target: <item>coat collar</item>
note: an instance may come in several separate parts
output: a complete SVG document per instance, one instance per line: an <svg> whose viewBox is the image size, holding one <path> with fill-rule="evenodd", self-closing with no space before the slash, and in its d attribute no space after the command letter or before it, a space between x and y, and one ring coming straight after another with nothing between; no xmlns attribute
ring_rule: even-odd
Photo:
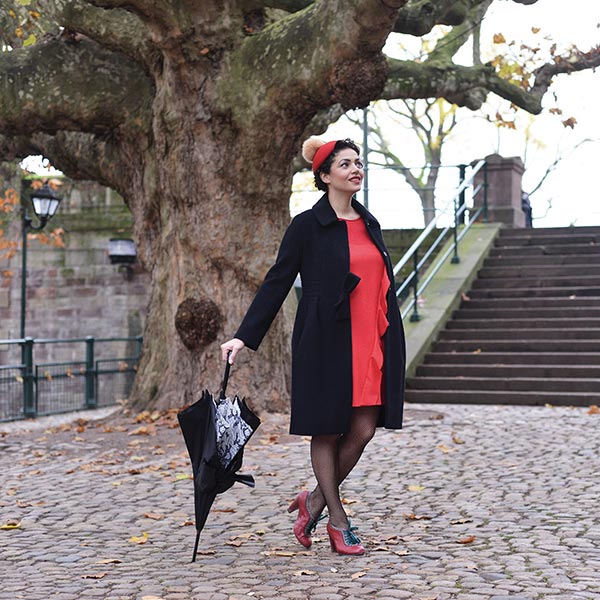
<svg viewBox="0 0 600 600"><path fill-rule="evenodd" d="M327 194L324 194L316 204L311 208L321 226L328 226L338 221L337 216L328 199ZM375 218L363 205L353 198L352 202L352 206L365 221L367 225L373 223L379 226L378 222Z"/></svg>

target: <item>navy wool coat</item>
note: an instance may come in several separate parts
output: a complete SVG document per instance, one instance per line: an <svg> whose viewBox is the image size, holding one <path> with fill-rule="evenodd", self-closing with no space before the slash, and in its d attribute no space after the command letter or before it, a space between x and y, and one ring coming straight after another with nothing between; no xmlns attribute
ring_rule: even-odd
<svg viewBox="0 0 600 600"><path fill-rule="evenodd" d="M302 281L302 297L298 307L292 338L292 388L290 433L302 435L343 434L350 430L352 402L352 354L350 294L360 283L360 278L351 272L347 227L345 222L338 219L325 194L312 208L296 216L285 232L275 264L269 270L235 336L253 350L257 350L299 273ZM402 427L405 368L405 339L393 283L387 291L387 318L390 324L383 337L384 355L382 388L383 408L378 426L394 429ZM369 235L382 255L389 279L393 282L393 268L384 243L379 223L361 204L353 199L353 206L365 222Z"/></svg>

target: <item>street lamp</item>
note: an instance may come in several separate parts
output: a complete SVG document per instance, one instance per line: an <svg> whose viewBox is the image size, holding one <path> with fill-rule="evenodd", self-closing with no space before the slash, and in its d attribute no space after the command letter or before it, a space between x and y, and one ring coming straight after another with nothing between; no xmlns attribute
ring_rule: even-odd
<svg viewBox="0 0 600 600"><path fill-rule="evenodd" d="M22 265L21 288L21 311L20 334L21 339L25 339L26 305L27 252L27 240L28 230L41 231L57 210L62 198L55 194L55 193L48 184L44 184L40 189L34 191L32 195L32 202L34 211L39 221L39 225L33 225L33 219L28 215L26 202L23 202L22 215Z"/></svg>

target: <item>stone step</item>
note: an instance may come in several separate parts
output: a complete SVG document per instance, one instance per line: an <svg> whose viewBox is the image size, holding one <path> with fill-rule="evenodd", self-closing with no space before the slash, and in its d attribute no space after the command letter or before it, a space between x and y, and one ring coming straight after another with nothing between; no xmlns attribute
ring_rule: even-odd
<svg viewBox="0 0 600 600"><path fill-rule="evenodd" d="M597 319L587 318L541 318L538 316L531 318L499 318L479 319L471 318L467 319L453 318L446 324L446 328L450 330L465 330L476 331L488 329L493 330L500 329L505 330L518 330L519 336L524 329L530 330L535 329L547 330L566 329L586 330L589 328L600 331L600 315ZM510 332L514 336L515 332Z"/></svg>
<svg viewBox="0 0 600 600"><path fill-rule="evenodd" d="M563 246L575 244L596 244L600 243L600 233L596 232L591 232L587 233L581 232L571 234L548 234L544 235L540 234L533 236L519 236L505 237L501 236L496 239L495 247L518 246L536 246L559 245Z"/></svg>
<svg viewBox="0 0 600 600"><path fill-rule="evenodd" d="M596 353L600 352L600 340L550 340L528 339L497 340L475 339L468 340L443 340L435 342L433 346L433 352L541 352L567 352L572 353L587 352Z"/></svg>
<svg viewBox="0 0 600 600"><path fill-rule="evenodd" d="M573 308L569 307L567 312L564 307L556 307L550 308L542 307L520 308L484 308L478 309L469 307L469 302L466 302L462 305L466 307L455 311L452 316L452 323L473 320L478 321L513 320L523 320L531 323L541 321L556 319L565 321L586 322L591 322L594 320L600 320L600 307L596 308L590 307L577 307ZM569 318L565 318L568 314Z"/></svg>
<svg viewBox="0 0 600 600"><path fill-rule="evenodd" d="M561 265L584 266L596 265L600 264L600 255L592 254L588 254L580 255L576 254L566 255L541 255L518 256L496 256L498 257L488 256L484 261L483 268L494 267L525 266L556 266Z"/></svg>
<svg viewBox="0 0 600 600"><path fill-rule="evenodd" d="M600 379L582 379L538 378L514 378L460 377L427 376L429 377L412 377L407 379L407 388L425 390L461 390L510 391L549 392L570 392L596 394L600 402Z"/></svg>
<svg viewBox="0 0 600 600"><path fill-rule="evenodd" d="M523 287L505 288L495 287L483 289L471 289L466 295L472 299L493 298L545 298L589 296L600 297L600 281L597 285L580 286L548 287Z"/></svg>
<svg viewBox="0 0 600 600"><path fill-rule="evenodd" d="M600 297L590 296L566 296L561 297L542 297L494 298L487 297L479 298L473 298L461 302L460 309L470 310L471 309L483 309L499 311L500 310L514 308L524 309L547 308L561 308L569 311L579 309L583 309L596 308L600 307Z"/></svg>
<svg viewBox="0 0 600 600"><path fill-rule="evenodd" d="M582 233L591 234L600 234L600 226L565 226L567 227L545 228L504 228L500 230L500 238L506 238L531 237L553 235L578 235Z"/></svg>
<svg viewBox="0 0 600 600"><path fill-rule="evenodd" d="M491 248L489 256L494 258L499 257L529 256L580 255L600 255L600 244L555 244L557 245L535 246L504 246Z"/></svg>
<svg viewBox="0 0 600 600"><path fill-rule="evenodd" d="M525 287L529 288L538 287L548 288L553 287L598 287L600 290L600 276L596 275L580 275L570 274L562 276L547 276L543 274L531 275L526 278L519 277L515 278L506 277L489 279L479 278L473 281L473 289L508 288L520 288Z"/></svg>
<svg viewBox="0 0 600 600"><path fill-rule="evenodd" d="M479 270L477 277L479 279L498 279L502 280L507 278L511 279L544 278L567 277L573 276L577 277L586 276L590 277L594 276L600 279L600 262L596 265L590 265L586 264L576 265L541 265L493 267L485 267Z"/></svg>
<svg viewBox="0 0 600 600"><path fill-rule="evenodd" d="M537 393L519 391L511 392L503 391L455 390L421 390L407 389L406 394L406 402L422 403L475 404L510 405L544 405L567 406L587 406L598 404L598 394L558 392L535 392Z"/></svg>
<svg viewBox="0 0 600 600"><path fill-rule="evenodd" d="M516 332L513 330L500 328L470 329L449 328L441 331L438 340L471 340L475 339L489 341L513 340L517 338L528 340L571 341L595 340L600 352L600 329L586 328L555 329L545 328L541 329L533 328L523 328Z"/></svg>
<svg viewBox="0 0 600 600"><path fill-rule="evenodd" d="M497 351L479 351L476 347L474 351L434 351L427 353L424 359L424 364L431 365L449 365L453 364L464 365L494 365L498 366L507 365L535 366L542 365L552 365L569 367L574 366L600 366L600 351L594 352L576 352L554 351L547 352L537 351L529 352L509 351L505 352ZM539 346L539 343L534 345Z"/></svg>
<svg viewBox="0 0 600 600"><path fill-rule="evenodd" d="M507 378L546 378L571 379L575 378L594 379L600 379L600 365L589 365L567 366L560 364L511 364L507 365L497 364L445 364L428 363L418 366L416 376L421 377L464 377Z"/></svg>

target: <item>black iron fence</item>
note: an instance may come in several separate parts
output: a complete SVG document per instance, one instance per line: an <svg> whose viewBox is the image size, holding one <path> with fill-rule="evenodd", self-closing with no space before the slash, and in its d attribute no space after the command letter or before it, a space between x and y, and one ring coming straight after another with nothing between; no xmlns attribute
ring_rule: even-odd
<svg viewBox="0 0 600 600"><path fill-rule="evenodd" d="M96 338L89 336L85 338L63 339L34 339L0 340L0 356L3 362L14 363L0 365L0 422L113 405L129 397L139 362L142 337L108 338ZM36 353L45 357L60 356L70 356L72 360L51 361L42 359L36 361Z"/></svg>

